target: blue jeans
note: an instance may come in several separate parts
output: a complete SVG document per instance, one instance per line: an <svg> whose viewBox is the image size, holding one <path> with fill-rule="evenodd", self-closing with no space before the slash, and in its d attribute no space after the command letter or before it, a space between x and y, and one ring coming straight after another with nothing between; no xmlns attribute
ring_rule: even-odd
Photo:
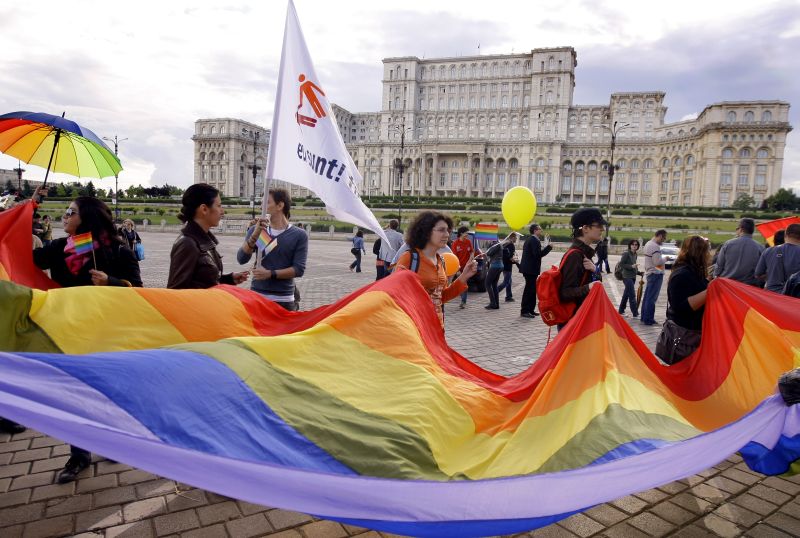
<svg viewBox="0 0 800 538"><path fill-rule="evenodd" d="M505 298L508 299L512 298L512 291L511 287L512 281L512 270L503 270L503 279L502 283L498 286L498 293L504 289L506 290Z"/></svg>
<svg viewBox="0 0 800 538"><path fill-rule="evenodd" d="M361 272L361 259L362 253L363 252L359 251L352 255L354 255L355 259L350 265L350 269L355 269L356 272Z"/></svg>
<svg viewBox="0 0 800 538"><path fill-rule="evenodd" d="M652 273L646 276L646 285L642 302L641 321L646 324L651 325L655 323L655 318L654 318L656 302L658 298L663 281L664 273Z"/></svg>
<svg viewBox="0 0 800 538"><path fill-rule="evenodd" d="M619 314L624 314L626 307L626 303L629 302L631 312L634 316L638 316L638 308L636 302L636 296L634 284L635 284L635 278L624 278L623 282L625 289L621 302L618 308Z"/></svg>

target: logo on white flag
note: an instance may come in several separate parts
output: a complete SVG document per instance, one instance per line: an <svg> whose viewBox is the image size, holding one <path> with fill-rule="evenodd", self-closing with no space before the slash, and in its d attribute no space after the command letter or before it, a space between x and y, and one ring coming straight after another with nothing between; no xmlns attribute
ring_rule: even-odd
<svg viewBox="0 0 800 538"><path fill-rule="evenodd" d="M315 91L319 93L322 97L326 95L321 88L310 80L306 80L305 74L300 74L298 81L301 83L299 89L299 100L298 111L296 114L297 124L311 127L315 127L317 123L317 119L321 119L327 116L323 106ZM316 116L316 119L299 113L303 106L304 97Z"/></svg>
<svg viewBox="0 0 800 538"><path fill-rule="evenodd" d="M375 232L385 240L385 234L376 218L359 197L360 186L363 181L341 137L337 124L333 119L328 98L317 76L301 31L294 6L290 0L288 7L267 166L267 178L285 181L310 189L325 203L327 212L338 220L352 223ZM265 192L264 208L269 193Z"/></svg>

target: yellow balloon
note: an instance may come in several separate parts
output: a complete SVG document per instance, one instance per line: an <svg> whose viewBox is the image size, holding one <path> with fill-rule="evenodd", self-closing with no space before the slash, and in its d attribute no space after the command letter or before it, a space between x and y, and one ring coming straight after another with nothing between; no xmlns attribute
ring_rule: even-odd
<svg viewBox="0 0 800 538"><path fill-rule="evenodd" d="M537 205L536 197L531 190L523 186L517 186L507 191L502 201L501 209L505 221L512 230L517 230L523 227L532 221L536 213Z"/></svg>
<svg viewBox="0 0 800 538"><path fill-rule="evenodd" d="M447 252L441 255L444 262L447 276L450 277L454 275L459 271L460 267L460 263L456 255L450 252Z"/></svg>

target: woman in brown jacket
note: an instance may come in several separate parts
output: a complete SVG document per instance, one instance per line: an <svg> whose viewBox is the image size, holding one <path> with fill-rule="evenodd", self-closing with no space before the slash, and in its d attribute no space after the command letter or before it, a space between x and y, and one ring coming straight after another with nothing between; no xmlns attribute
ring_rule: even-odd
<svg viewBox="0 0 800 538"><path fill-rule="evenodd" d="M220 284L239 284L247 279L249 271L224 274L222 260L216 249L219 240L210 232L210 228L217 226L224 212L218 190L207 184L201 183L190 186L185 192L182 198L182 208L178 218L186 223L171 250L171 260L167 287L175 289L204 289Z"/></svg>

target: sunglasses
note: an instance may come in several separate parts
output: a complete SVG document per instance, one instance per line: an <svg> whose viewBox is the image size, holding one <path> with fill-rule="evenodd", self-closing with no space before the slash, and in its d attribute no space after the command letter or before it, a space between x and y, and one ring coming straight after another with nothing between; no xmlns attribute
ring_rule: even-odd
<svg viewBox="0 0 800 538"><path fill-rule="evenodd" d="M70 217L78 213L79 212L75 209L71 208L67 208L64 213L64 217Z"/></svg>

